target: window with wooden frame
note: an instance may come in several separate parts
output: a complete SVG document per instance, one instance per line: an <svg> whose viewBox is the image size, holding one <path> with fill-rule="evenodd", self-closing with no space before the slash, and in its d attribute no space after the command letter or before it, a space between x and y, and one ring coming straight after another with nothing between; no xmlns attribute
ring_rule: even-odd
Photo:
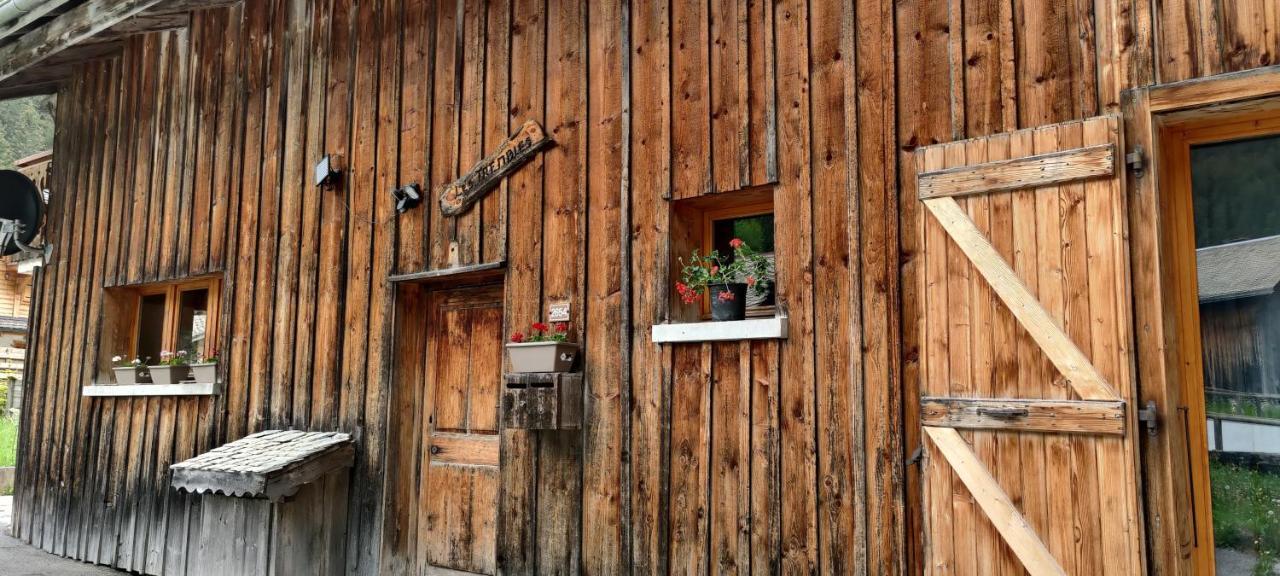
<svg viewBox="0 0 1280 576"><path fill-rule="evenodd" d="M775 314L776 300L776 257L774 251L775 225L772 187L765 186L737 191L707 195L673 202L671 257L671 281L673 286L680 275L680 258L687 259L695 249L704 255L715 251L728 261L732 261L734 250L730 242L737 238L769 261L769 272L764 279L768 289L748 294L747 305L747 317L771 316ZM686 305L672 290L672 320L689 322L710 319L710 295L703 295L700 304Z"/></svg>
<svg viewBox="0 0 1280 576"><path fill-rule="evenodd" d="M102 349L105 358L118 355L128 358L137 358L148 364L158 364L165 353L185 351L194 358L206 358L217 354L217 322L221 290L221 279L216 276L192 280L108 289L105 299L106 315L104 322Z"/></svg>
<svg viewBox="0 0 1280 576"><path fill-rule="evenodd" d="M1280 178L1280 100L1164 117L1160 132L1160 205L1167 279L1165 299L1176 338L1171 352L1182 367L1177 407L1183 418L1170 424L1185 436L1193 560L1201 571L1225 574L1259 573L1228 560L1237 557L1271 565L1280 551L1280 524L1272 518L1275 500L1280 499L1280 470L1256 463L1280 457L1280 393L1280 198L1275 192Z"/></svg>

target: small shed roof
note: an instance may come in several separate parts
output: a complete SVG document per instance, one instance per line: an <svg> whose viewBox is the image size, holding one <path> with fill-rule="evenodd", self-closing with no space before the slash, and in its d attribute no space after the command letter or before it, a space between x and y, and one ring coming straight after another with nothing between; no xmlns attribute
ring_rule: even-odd
<svg viewBox="0 0 1280 576"><path fill-rule="evenodd" d="M230 496L253 497L266 497L274 500L292 495L299 487L335 470L352 466L354 459L354 446L349 434L336 432L311 432L292 430L269 430L250 435L171 466L174 488L195 493L219 493Z"/></svg>
<svg viewBox="0 0 1280 576"><path fill-rule="evenodd" d="M1200 302L1205 303L1265 295L1275 292L1280 282L1280 235L1197 249L1196 253L1199 294Z"/></svg>

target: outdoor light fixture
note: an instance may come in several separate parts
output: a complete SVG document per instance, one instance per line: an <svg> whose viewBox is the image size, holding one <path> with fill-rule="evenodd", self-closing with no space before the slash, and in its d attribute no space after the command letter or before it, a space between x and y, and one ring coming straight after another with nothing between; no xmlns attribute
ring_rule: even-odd
<svg viewBox="0 0 1280 576"><path fill-rule="evenodd" d="M315 165L315 183L317 187L323 187L331 185L337 182L340 177L340 171L337 167L337 158L330 155L326 155Z"/></svg>
<svg viewBox="0 0 1280 576"><path fill-rule="evenodd" d="M392 195L396 200L396 209L398 213L403 213L421 203L421 189L417 183L411 183L407 185L392 191Z"/></svg>

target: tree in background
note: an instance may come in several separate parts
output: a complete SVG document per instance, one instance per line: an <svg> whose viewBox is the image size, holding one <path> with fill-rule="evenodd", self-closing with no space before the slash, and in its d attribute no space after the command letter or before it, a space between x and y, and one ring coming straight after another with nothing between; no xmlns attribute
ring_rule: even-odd
<svg viewBox="0 0 1280 576"><path fill-rule="evenodd" d="M54 127L53 113L56 99L52 96L35 96L32 97L0 101L0 167L7 168L12 167L15 161L29 155L51 149Z"/></svg>

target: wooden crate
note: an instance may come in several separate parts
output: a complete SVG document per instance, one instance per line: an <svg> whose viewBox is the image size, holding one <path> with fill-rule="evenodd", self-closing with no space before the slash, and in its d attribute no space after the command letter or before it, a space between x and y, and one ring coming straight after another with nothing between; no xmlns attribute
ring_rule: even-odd
<svg viewBox="0 0 1280 576"><path fill-rule="evenodd" d="M556 430L579 429L582 423L583 403L582 373L557 372L553 373L515 373L506 375L502 404L502 423L505 428L532 430Z"/></svg>

